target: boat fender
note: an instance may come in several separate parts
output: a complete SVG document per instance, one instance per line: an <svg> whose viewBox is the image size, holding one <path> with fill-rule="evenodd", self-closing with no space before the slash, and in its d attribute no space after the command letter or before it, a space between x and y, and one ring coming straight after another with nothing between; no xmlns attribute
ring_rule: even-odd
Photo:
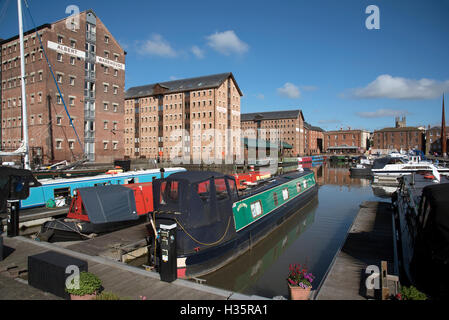
<svg viewBox="0 0 449 320"><path fill-rule="evenodd" d="M436 178L432 175L428 174L423 177L426 179L431 179L432 180Z"/></svg>

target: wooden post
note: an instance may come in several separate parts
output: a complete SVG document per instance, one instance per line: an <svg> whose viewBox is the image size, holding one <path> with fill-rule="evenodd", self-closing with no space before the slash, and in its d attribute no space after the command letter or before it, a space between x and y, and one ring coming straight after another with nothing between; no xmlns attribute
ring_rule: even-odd
<svg viewBox="0 0 449 320"><path fill-rule="evenodd" d="M381 300L388 300L390 295L389 292L387 274L388 276L387 269L387 261L381 261Z"/></svg>

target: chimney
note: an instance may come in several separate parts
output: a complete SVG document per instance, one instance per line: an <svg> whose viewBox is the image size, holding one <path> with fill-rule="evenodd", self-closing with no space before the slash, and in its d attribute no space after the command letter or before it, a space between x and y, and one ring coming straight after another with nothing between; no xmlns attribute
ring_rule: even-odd
<svg viewBox="0 0 449 320"><path fill-rule="evenodd" d="M446 126L445 117L444 98L444 94L443 95L442 112L442 116L441 135L441 148L442 156L445 157L446 157L446 147L447 149L446 142L446 129L445 124Z"/></svg>

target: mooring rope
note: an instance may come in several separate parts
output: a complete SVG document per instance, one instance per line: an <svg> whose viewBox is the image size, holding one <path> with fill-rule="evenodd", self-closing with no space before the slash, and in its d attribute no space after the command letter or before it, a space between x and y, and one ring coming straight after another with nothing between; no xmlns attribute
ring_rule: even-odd
<svg viewBox="0 0 449 320"><path fill-rule="evenodd" d="M230 225L231 221L231 217L229 217L228 223L225 231L222 237L216 241L212 243L204 243L198 240L189 233L186 230L179 221L175 218L175 220L177 223L186 234L188 236L195 242L199 244L207 246L211 246L219 244L225 237L228 232Z"/></svg>

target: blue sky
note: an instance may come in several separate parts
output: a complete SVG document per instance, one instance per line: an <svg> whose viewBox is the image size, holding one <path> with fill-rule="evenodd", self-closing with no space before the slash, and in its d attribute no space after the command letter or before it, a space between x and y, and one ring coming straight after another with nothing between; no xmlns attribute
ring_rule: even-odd
<svg viewBox="0 0 449 320"><path fill-rule="evenodd" d="M92 8L128 53L126 61L126 88L151 83L225 72L233 73L244 95L241 101L241 113L301 108L308 122L328 130L348 127L372 130L394 125L394 116L405 114L409 125L438 125L441 121L442 92L449 94L449 0L387 0L355 0L335 1L331 0L263 1L244 0L210 1L102 1L29 0L36 25L56 21L69 15L65 13L67 5L77 5L81 11ZM18 34L16 0L0 0L0 39ZM380 12L380 29L368 30L364 23L370 15L364 12L369 5L376 5ZM32 26L29 17L25 15L25 28L29 30Z"/></svg>

